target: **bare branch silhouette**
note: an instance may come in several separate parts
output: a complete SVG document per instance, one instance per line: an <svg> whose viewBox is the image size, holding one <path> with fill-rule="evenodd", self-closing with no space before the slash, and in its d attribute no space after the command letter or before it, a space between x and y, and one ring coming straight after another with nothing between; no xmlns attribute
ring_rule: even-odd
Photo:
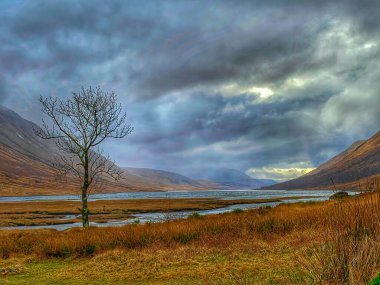
<svg viewBox="0 0 380 285"><path fill-rule="evenodd" d="M117 95L113 92L108 93L103 91L99 88L83 88L78 92L73 92L71 98L67 99L61 99L50 97L40 97L39 101L42 105L42 111L51 121L50 125L43 120L41 129L35 130L36 134L43 139L53 139L56 143L57 147L64 152L54 166L63 174L71 174L77 176L81 182L82 211L82 220L84 228L89 227L89 211L87 202L90 191L90 186L97 181L101 181L102 177L107 176L118 181L121 177L122 173L108 155L103 155L103 150L98 146L108 138L123 138L132 133L133 129L131 125L126 123L126 113L123 113L121 104L117 103Z"/></svg>

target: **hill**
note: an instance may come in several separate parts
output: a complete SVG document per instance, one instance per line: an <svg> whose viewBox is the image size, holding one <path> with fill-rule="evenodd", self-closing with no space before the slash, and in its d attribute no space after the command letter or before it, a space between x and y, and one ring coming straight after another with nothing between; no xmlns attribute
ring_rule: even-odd
<svg viewBox="0 0 380 285"><path fill-rule="evenodd" d="M348 149L334 157L313 171L296 179L264 188L265 189L332 189L335 187L338 189L361 189L372 188L374 183L378 183L377 181L380 177L380 131L368 140L358 141L352 144Z"/></svg>
<svg viewBox="0 0 380 285"><path fill-rule="evenodd" d="M182 186L201 188L219 188L224 186L211 181L200 181L192 179L180 174L172 172L160 170L143 168L139 168L125 167L126 173L136 176L145 181L163 185Z"/></svg>
<svg viewBox="0 0 380 285"><path fill-rule="evenodd" d="M225 188L238 189L257 189L264 186L272 185L276 183L274 180L266 179L256 179L251 177L240 171L234 169L222 168L202 168L198 169L191 169L185 174L193 179L212 181L221 185Z"/></svg>

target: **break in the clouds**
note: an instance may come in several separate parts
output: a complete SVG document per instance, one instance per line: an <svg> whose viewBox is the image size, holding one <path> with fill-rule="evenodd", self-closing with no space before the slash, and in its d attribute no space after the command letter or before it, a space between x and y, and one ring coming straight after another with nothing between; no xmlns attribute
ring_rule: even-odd
<svg viewBox="0 0 380 285"><path fill-rule="evenodd" d="M314 170L316 168L310 166L306 163L298 163L298 165L286 165L284 169L280 166L267 166L259 168L250 168L247 172L247 174L260 179L273 179L280 182L290 180L306 174Z"/></svg>
<svg viewBox="0 0 380 285"><path fill-rule="evenodd" d="M116 90L136 131L124 141L109 141L105 148L119 164L140 167L151 167L185 172L188 168L207 167L236 168L256 177L286 180L305 173L344 149L355 140L365 138L379 129L380 112L378 107L380 103L380 1L214 1L206 3L202 1L6 1L0 2L0 102L35 122L40 122L38 95L68 96L82 86L98 85L107 90Z"/></svg>

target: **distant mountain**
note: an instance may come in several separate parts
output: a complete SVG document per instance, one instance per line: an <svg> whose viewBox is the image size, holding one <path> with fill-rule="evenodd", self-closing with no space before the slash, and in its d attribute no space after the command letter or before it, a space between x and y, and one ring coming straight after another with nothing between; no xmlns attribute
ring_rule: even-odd
<svg viewBox="0 0 380 285"><path fill-rule="evenodd" d="M276 183L276 181L268 179L256 179L251 177L240 171L234 169L222 168L202 168L198 169L192 169L188 170L185 174L193 179L200 180L205 180L212 181L220 185L224 188L237 189L256 189L265 186L271 185Z"/></svg>
<svg viewBox="0 0 380 285"><path fill-rule="evenodd" d="M337 189L351 189L360 188L364 189L371 186L378 179L380 179L380 131L368 140L357 141L346 150L328 161L313 171L296 179L264 188L267 189L334 189L333 181Z"/></svg>
<svg viewBox="0 0 380 285"><path fill-rule="evenodd" d="M172 172L160 170L151 169L143 168L135 168L127 167L123 168L127 174L136 176L148 182L155 183L161 185L171 185L176 187L181 186L187 187L193 188L191 187L202 188L219 188L219 185L210 181L202 181L194 180L180 174Z"/></svg>
<svg viewBox="0 0 380 285"><path fill-rule="evenodd" d="M0 105L0 196L35 195L49 195L69 193L78 193L78 183L71 179L64 181L58 179L54 170L51 165L57 155L62 154L53 141L41 139L35 135L34 130L40 128L36 124L24 119L13 111ZM106 179L102 182L101 193L135 191L156 191L188 189L195 189L199 190L220 188L220 185L207 181L196 181L175 173L157 170L132 168L126 168L123 174L123 179L118 182Z"/></svg>

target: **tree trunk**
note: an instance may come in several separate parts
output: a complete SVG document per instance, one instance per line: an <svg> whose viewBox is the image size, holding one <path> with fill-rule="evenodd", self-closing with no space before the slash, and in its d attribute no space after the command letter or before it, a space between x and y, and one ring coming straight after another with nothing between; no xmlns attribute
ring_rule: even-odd
<svg viewBox="0 0 380 285"><path fill-rule="evenodd" d="M88 228L89 226L89 212L87 200L87 188L86 190L83 186L82 188L82 220L83 228Z"/></svg>
<svg viewBox="0 0 380 285"><path fill-rule="evenodd" d="M82 220L83 228L89 228L89 217L88 200L87 202L88 197L89 179L88 161L88 157L86 154L85 158L84 169L84 173L82 189L82 193L81 197L82 201Z"/></svg>

